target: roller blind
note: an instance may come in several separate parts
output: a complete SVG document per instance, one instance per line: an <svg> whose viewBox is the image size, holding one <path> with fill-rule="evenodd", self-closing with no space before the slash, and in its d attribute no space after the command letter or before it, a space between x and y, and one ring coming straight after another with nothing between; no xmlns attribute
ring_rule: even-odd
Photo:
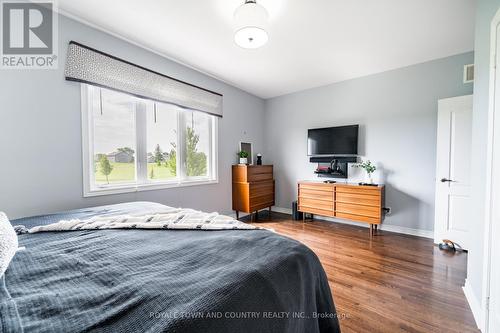
<svg viewBox="0 0 500 333"><path fill-rule="evenodd" d="M66 80L80 82L107 88L130 94L139 97L172 104L222 117L222 95L204 88L170 77L94 49L71 40L69 44L65 69Z"/></svg>

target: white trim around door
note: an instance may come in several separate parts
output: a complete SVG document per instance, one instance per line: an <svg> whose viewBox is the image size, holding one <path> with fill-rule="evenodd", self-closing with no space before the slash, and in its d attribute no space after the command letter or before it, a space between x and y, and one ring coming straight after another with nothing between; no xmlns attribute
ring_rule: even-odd
<svg viewBox="0 0 500 333"><path fill-rule="evenodd" d="M462 248L467 250L471 247L470 233L474 227L470 209L471 181L471 167L472 117L473 99L472 95L455 97L438 100L438 116L436 162L436 188L434 234L434 242L439 243L444 239L449 239L456 243Z"/></svg>
<svg viewBox="0 0 500 333"><path fill-rule="evenodd" d="M499 239L500 235L499 228L494 226L493 220L498 219L498 215L500 208L493 204L500 195L498 174L500 171L500 115L498 111L500 110L500 100L496 95L500 96L499 77L497 74L497 65L500 54L500 46L498 42L500 38L500 10L498 10L491 23L490 56L489 100L488 121L488 130L486 187L484 241L483 286L481 304L484 310L482 318L478 324L483 332L495 332L494 330L498 328L498 316L494 313L499 307L498 291L500 287L500 280L492 278L498 274L498 268L493 268L493 261L499 259L498 254L493 255L493 252L498 249L498 242L493 242L494 239Z"/></svg>

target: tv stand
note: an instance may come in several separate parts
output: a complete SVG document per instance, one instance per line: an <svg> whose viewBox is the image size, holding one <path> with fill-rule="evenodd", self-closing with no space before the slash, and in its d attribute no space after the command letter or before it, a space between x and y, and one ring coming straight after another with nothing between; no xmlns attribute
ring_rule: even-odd
<svg viewBox="0 0 500 333"><path fill-rule="evenodd" d="M370 224L370 236L372 236L378 225L382 223L384 215L383 211L385 196L383 185L371 186L365 186L357 184L337 183L327 183L315 181L302 181L298 183L298 210L303 213L305 219L305 213L329 217L351 220Z"/></svg>

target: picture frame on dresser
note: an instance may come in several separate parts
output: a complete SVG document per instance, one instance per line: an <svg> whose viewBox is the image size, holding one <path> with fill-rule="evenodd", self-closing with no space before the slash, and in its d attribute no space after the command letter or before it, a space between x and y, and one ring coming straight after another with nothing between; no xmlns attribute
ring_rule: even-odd
<svg viewBox="0 0 500 333"><path fill-rule="evenodd" d="M248 153L248 163L249 165L253 165L253 158L252 143L250 142L246 142L240 141L239 144L238 151L244 151Z"/></svg>

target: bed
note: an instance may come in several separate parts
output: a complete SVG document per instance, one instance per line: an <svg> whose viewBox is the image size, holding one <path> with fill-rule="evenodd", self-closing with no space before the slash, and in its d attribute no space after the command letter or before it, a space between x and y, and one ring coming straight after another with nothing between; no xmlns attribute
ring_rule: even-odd
<svg viewBox="0 0 500 333"><path fill-rule="evenodd" d="M327 277L318 259L310 249L298 242L267 230L233 230L213 231L191 230L81 230L83 231L45 232L19 235L19 246L26 249L18 251L0 282L0 332L273 332L340 332ZM166 206L148 202L135 202L63 212L55 214L12 220L12 225L31 227L53 223L63 219L77 218L82 219L100 215L139 214Z"/></svg>

